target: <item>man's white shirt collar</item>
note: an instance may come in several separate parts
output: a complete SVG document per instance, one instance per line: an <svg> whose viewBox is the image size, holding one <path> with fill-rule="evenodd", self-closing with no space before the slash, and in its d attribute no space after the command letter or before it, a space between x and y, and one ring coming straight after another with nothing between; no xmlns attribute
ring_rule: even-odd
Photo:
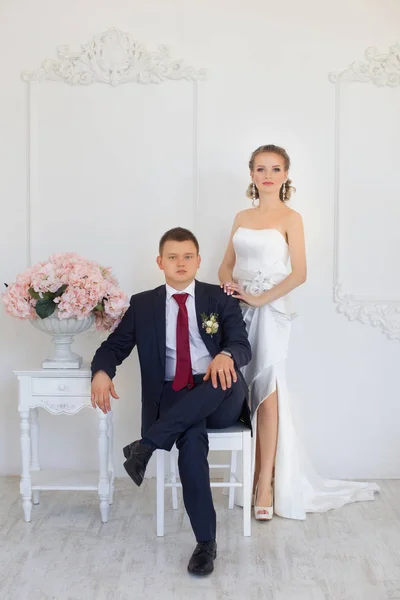
<svg viewBox="0 0 400 600"><path fill-rule="evenodd" d="M195 280L193 280L186 289L180 291L175 289L168 284L166 282L166 292L167 300L169 300L173 295L174 294L178 294L187 293L194 298L195 296Z"/></svg>

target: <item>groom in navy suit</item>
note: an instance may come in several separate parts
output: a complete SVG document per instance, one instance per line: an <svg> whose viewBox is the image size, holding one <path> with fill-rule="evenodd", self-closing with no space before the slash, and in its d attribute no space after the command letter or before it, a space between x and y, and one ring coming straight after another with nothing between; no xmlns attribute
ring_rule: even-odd
<svg viewBox="0 0 400 600"><path fill-rule="evenodd" d="M203 575L211 573L216 555L216 518L211 493L209 473L207 428L226 428L241 420L251 426L247 404L247 387L239 369L251 360L251 351L238 301L226 295L220 287L194 280L201 261L198 242L190 231L179 227L167 231L160 240L157 263L165 275L165 285L132 296L129 307L118 327L98 349L92 361L92 404L105 412L110 411L110 394L117 399L113 381L117 367L137 345L141 371L142 389L142 438L124 447L125 462L124 467L135 483L141 485L148 462L155 449L170 450L175 442L179 452L179 468L185 506L198 544L187 567L191 573Z"/></svg>

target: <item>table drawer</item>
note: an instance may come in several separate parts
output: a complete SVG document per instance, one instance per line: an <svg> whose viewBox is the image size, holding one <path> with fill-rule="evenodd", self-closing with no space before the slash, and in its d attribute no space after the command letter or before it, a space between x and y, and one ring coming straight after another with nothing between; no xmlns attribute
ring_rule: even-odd
<svg viewBox="0 0 400 600"><path fill-rule="evenodd" d="M91 381L87 378L32 378L31 383L31 392L33 396L90 396L91 392Z"/></svg>

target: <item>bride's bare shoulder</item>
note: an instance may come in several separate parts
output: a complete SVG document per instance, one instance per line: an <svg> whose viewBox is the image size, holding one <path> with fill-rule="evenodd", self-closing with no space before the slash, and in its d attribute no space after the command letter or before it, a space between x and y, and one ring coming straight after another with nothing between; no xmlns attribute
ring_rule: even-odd
<svg viewBox="0 0 400 600"><path fill-rule="evenodd" d="M254 210L253 208L249 208L238 212L235 217L235 222L238 227L248 220L248 218Z"/></svg>
<svg viewBox="0 0 400 600"><path fill-rule="evenodd" d="M300 213L291 208L287 206L284 206L285 215L285 219L288 221L293 222L300 222L302 221L302 217Z"/></svg>

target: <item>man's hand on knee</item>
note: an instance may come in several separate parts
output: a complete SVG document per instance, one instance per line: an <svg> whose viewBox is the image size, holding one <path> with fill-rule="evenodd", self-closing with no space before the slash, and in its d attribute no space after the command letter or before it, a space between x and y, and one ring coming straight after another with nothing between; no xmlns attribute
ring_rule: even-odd
<svg viewBox="0 0 400 600"><path fill-rule="evenodd" d="M211 362L203 379L204 381L208 381L211 377L211 381L214 388L218 388L218 379L219 379L222 389L225 390L232 387L232 382L236 383L237 379L237 375L234 367L234 363L233 359L223 354L217 354Z"/></svg>

